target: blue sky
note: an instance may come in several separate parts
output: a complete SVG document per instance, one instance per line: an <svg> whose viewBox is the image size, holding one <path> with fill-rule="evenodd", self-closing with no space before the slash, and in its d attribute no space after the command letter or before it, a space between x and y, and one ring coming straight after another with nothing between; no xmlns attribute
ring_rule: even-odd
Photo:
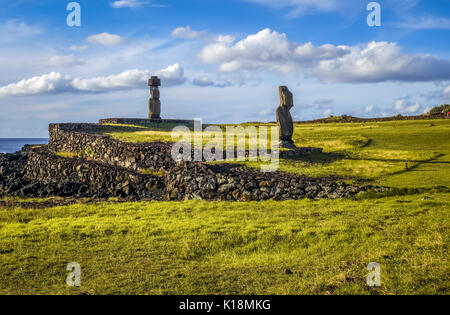
<svg viewBox="0 0 450 315"><path fill-rule="evenodd" d="M208 123L223 123L253 121L273 121L278 103L277 85L287 85L294 94L295 107L292 111L296 121L333 115L348 114L364 117L422 113L432 106L450 101L450 0L381 0L381 27L369 27L366 22L368 1L360 0L145 0L80 0L81 27L69 27L66 22L68 1L60 0L34 1L30 0L0 1L0 110L0 137L47 137L47 123L54 122L87 121L92 122L108 117L146 117L149 93L145 78L155 74L162 78L162 117L167 118L201 118Z"/></svg>

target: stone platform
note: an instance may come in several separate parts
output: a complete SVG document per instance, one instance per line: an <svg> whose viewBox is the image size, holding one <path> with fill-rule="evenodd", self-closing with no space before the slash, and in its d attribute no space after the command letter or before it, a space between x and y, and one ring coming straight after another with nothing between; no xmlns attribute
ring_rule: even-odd
<svg viewBox="0 0 450 315"><path fill-rule="evenodd" d="M129 143L114 139L107 135L97 133L98 129L110 129L109 127L95 124L50 124L49 129L49 145L34 147L25 147L22 151L12 154L0 154L0 198L4 196L15 196L25 198L43 198L55 196L61 197L98 199L116 197L128 200L156 200L179 201L189 199L233 201L292 200L308 198L313 199L331 199L356 196L360 193L373 189L378 192L385 191L385 188L367 185L359 186L345 183L342 178L331 176L324 178L313 178L302 175L279 172L266 173L237 164L218 163L208 164L201 162L176 162L172 157L172 143L155 142L151 143ZM280 155L312 154L322 150L319 148L296 148L296 150L280 150ZM131 122L119 119L118 123Z"/></svg>
<svg viewBox="0 0 450 315"><path fill-rule="evenodd" d="M131 125L148 124L168 123L177 124L187 124L192 125L194 124L194 120L189 120L167 119L153 119L131 118L106 118L108 119L103 119L99 120L99 124L127 124Z"/></svg>

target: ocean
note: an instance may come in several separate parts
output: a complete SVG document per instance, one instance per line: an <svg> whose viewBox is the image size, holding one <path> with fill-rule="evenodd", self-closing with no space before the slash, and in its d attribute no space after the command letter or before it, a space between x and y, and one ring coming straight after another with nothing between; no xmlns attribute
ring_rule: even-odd
<svg viewBox="0 0 450 315"><path fill-rule="evenodd" d="M27 144L33 145L42 144L48 144L48 139L44 138L0 138L0 153L12 153L21 150L22 147Z"/></svg>

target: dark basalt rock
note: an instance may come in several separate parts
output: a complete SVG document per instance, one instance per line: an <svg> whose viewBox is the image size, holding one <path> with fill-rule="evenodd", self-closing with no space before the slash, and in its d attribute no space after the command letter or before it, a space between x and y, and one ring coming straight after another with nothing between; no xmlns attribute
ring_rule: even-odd
<svg viewBox="0 0 450 315"><path fill-rule="evenodd" d="M49 124L49 150L55 153L60 152L69 152L81 155L80 156L108 164L134 170L143 169L150 169L156 171L171 169L176 164L171 155L172 143L155 142L153 143L128 143L113 139L109 136L96 134L94 133L109 127L96 124Z"/></svg>
<svg viewBox="0 0 450 315"><path fill-rule="evenodd" d="M199 199L208 200L224 200L237 201L266 200L270 199L279 200L299 199L308 198L312 199L350 197L374 187L371 186L354 186L341 182L337 182L335 177L323 178L311 178L304 176L279 172L271 173L264 173L238 165L228 164L217 164L189 163L181 162L165 175L165 184L164 200L171 200Z"/></svg>
<svg viewBox="0 0 450 315"><path fill-rule="evenodd" d="M360 186L348 185L337 177L315 178L279 172L266 173L232 164L207 164L200 162L175 162L171 157L172 144L159 142L142 144L126 143L112 139L108 136L94 134L102 126L95 124L59 124L49 126L50 138L49 145L35 148L26 145L21 151L11 154L0 154L0 196L41 197L57 196L62 197L99 199L113 197L118 197L125 200L185 200L189 199L204 200L244 201L272 200L339 198L354 196L370 189L384 189L371 186ZM138 172L139 169L164 170L164 176L145 175ZM80 153L81 157L67 158L56 155L60 151Z"/></svg>
<svg viewBox="0 0 450 315"><path fill-rule="evenodd" d="M79 158L63 158L53 154L46 146L35 149L29 149L13 154L3 154L0 158L0 164L6 171L0 177L0 196L41 197L48 197L52 196L81 198L82 197L93 197L97 198L120 197L130 199L161 199L163 184L161 178L153 175L144 175L127 169L93 161L89 161Z"/></svg>

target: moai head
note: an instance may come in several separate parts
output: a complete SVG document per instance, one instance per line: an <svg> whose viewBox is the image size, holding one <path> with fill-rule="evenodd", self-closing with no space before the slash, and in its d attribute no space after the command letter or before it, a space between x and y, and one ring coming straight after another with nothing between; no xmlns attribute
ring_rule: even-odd
<svg viewBox="0 0 450 315"><path fill-rule="evenodd" d="M157 87L161 86L161 82L159 78L157 76L153 76L149 79L148 84L151 87Z"/></svg>
<svg viewBox="0 0 450 315"><path fill-rule="evenodd" d="M289 91L288 87L284 86L279 86L280 102L280 106L286 107L289 109L290 109L294 106L293 101L293 94Z"/></svg>

